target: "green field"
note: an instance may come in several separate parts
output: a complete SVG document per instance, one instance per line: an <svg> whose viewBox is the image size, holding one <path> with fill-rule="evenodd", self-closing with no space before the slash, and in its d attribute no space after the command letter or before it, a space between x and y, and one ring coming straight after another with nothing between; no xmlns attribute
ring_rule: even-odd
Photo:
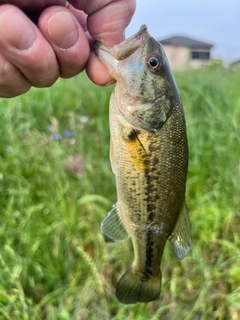
<svg viewBox="0 0 240 320"><path fill-rule="evenodd" d="M126 306L117 301L114 294L116 282L134 258L130 242L118 244L105 241L99 230L100 223L116 200L115 183L108 158L109 148L108 102L112 88L102 88L91 84L84 74L70 80L60 80L50 89L33 89L28 93L18 98L0 101L0 206L1 211L0 236L0 320L70 320L108 320L145 319L156 320L236 320L240 319L240 74L217 66L176 74L176 80L181 94L186 118L190 152L187 188L187 200L192 226L192 250L189 256L181 261L176 260L167 243L162 263L162 290L160 300L155 302Z"/></svg>

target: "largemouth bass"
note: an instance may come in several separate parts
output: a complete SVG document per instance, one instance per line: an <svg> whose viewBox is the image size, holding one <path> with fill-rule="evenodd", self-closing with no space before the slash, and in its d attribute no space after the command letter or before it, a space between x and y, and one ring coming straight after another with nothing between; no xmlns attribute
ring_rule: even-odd
<svg viewBox="0 0 240 320"><path fill-rule="evenodd" d="M121 241L129 237L132 239L134 251L134 261L118 282L116 289L116 295L119 301L126 304L133 304L139 302L148 302L156 299L160 296L161 280L160 264L165 244L168 239L177 259L182 259L188 254L191 245L190 224L185 201L185 190L188 160L188 149L185 122L180 96L165 54L161 44L148 34L146 26L142 26L139 32L111 49L98 42L95 45L95 51L112 76L117 82L110 101L110 131L111 135L110 154L112 169L115 175L118 201L101 224L101 232L115 241Z"/></svg>

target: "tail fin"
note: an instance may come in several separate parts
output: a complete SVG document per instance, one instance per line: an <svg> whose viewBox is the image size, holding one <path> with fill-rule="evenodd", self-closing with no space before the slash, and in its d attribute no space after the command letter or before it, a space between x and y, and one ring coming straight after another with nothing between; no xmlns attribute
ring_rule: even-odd
<svg viewBox="0 0 240 320"><path fill-rule="evenodd" d="M125 304L134 304L138 302L142 302L146 303L155 300L159 298L161 287L161 272L159 272L158 278L154 277L148 279L141 277L137 274L135 275L132 267L129 267L123 275L119 281L116 288L116 296L119 301Z"/></svg>

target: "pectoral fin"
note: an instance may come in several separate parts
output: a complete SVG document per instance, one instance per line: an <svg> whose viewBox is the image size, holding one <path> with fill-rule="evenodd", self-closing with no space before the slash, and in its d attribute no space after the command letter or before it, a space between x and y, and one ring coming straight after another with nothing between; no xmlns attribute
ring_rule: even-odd
<svg viewBox="0 0 240 320"><path fill-rule="evenodd" d="M110 137L110 161L112 170L115 175L114 157L114 153L113 148L112 140Z"/></svg>
<svg viewBox="0 0 240 320"><path fill-rule="evenodd" d="M141 171L147 170L149 167L149 161L147 153L144 147L138 137L137 133L134 131L132 131L126 140L124 137L124 140L132 161L136 168Z"/></svg>
<svg viewBox="0 0 240 320"><path fill-rule="evenodd" d="M181 260L182 259L186 256L188 255L191 245L191 229L190 222L186 205L185 201L184 203L181 212L176 225L172 234L169 238L170 243L173 251L176 257Z"/></svg>
<svg viewBox="0 0 240 320"><path fill-rule="evenodd" d="M129 237L125 228L118 214L118 208L117 204L115 204L112 209L108 214L108 215L103 221L100 227L101 232L108 237L113 240L118 242L126 240Z"/></svg>

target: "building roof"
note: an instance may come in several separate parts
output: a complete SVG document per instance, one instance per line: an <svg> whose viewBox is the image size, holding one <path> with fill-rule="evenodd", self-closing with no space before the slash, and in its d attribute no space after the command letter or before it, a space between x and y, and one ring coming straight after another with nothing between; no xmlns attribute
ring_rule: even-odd
<svg viewBox="0 0 240 320"><path fill-rule="evenodd" d="M230 65L233 65L231 66L238 64L240 64L240 58L238 59L237 59L231 62Z"/></svg>
<svg viewBox="0 0 240 320"><path fill-rule="evenodd" d="M166 45L184 46L192 48L211 49L213 46L213 44L208 43L196 40L188 37L182 36L173 36L168 38L160 40L159 41L161 44Z"/></svg>

